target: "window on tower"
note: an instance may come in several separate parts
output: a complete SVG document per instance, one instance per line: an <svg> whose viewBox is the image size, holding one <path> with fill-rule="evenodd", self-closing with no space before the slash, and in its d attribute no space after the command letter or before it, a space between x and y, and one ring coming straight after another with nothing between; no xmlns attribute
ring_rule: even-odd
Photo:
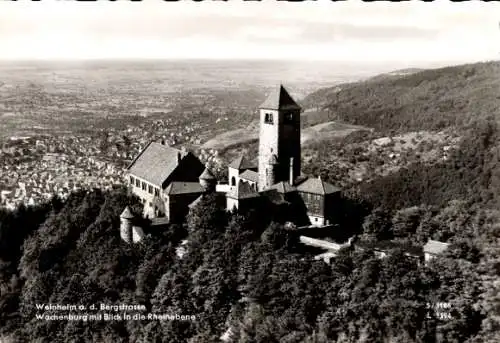
<svg viewBox="0 0 500 343"><path fill-rule="evenodd" d="M271 113L265 113L265 115L264 122L268 124L273 124L273 114Z"/></svg>
<svg viewBox="0 0 500 343"><path fill-rule="evenodd" d="M293 121L293 114L292 112L288 112L284 114L284 122L287 123L292 123Z"/></svg>

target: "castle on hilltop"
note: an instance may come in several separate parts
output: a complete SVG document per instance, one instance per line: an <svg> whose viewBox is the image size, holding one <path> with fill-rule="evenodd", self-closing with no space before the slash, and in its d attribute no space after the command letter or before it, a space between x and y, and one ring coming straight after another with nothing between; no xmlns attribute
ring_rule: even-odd
<svg viewBox="0 0 500 343"><path fill-rule="evenodd" d="M335 222L335 208L340 196L340 189L318 177L307 177L301 174L301 109L285 88L281 85L274 89L259 108L260 122L258 165L254 165L245 156L240 156L229 164L228 171L229 185L220 185L210 170L204 166L196 156L190 152L169 147L163 143L151 142L145 148L132 162L128 167L128 182L132 192L140 198L144 206L144 215L150 218L164 218L169 222L182 222L191 207L195 205L204 194L216 192L221 198L225 198L225 208L230 211L240 211L252 208L263 202L293 204L304 209L310 225L324 226Z"/></svg>

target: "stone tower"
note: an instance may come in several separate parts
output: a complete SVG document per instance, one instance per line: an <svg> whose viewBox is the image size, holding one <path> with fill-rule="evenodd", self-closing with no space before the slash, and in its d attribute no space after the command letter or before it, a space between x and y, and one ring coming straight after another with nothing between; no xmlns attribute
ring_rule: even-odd
<svg viewBox="0 0 500 343"><path fill-rule="evenodd" d="M277 183L276 178L278 172L279 164L276 154L272 154L266 166L266 170L265 171L266 177L264 185L263 183L261 189L267 189L269 188L276 183ZM259 184L260 186L260 182L259 180ZM260 179L260 174L259 177Z"/></svg>
<svg viewBox="0 0 500 343"><path fill-rule="evenodd" d="M133 222L134 216L130 210L128 206L126 206L124 210L120 216L120 235L123 240L128 243L131 243L133 239Z"/></svg>
<svg viewBox="0 0 500 343"><path fill-rule="evenodd" d="M203 172L199 177L199 181L205 193L210 193L215 191L217 181L215 177L208 167L205 167L205 169Z"/></svg>
<svg viewBox="0 0 500 343"><path fill-rule="evenodd" d="M271 185L283 181L288 181L292 178L294 180L300 175L301 165L300 124L300 116L301 108L293 99L284 87L281 85L272 91L266 100L260 107L259 162L259 191L266 189Z"/></svg>

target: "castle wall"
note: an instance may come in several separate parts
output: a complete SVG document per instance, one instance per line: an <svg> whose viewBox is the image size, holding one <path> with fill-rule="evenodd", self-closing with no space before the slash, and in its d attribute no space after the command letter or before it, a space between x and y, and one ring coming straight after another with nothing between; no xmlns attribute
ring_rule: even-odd
<svg viewBox="0 0 500 343"><path fill-rule="evenodd" d="M239 203L237 199L233 199L233 198L226 197L226 210L228 211L232 211L234 207L235 208L238 209L239 207Z"/></svg>
<svg viewBox="0 0 500 343"><path fill-rule="evenodd" d="M130 220L129 219L121 218L120 221L120 235L121 239L128 243L132 242L132 224Z"/></svg>
<svg viewBox="0 0 500 343"><path fill-rule="evenodd" d="M160 190L159 185L154 185L150 183L143 179L139 178L132 174L129 174L129 184L131 188L133 194L138 196L142 201L145 206L152 206L154 196L156 191L159 195L161 194ZM134 177L134 182L132 185L130 177ZM137 181L139 181L139 186L137 186ZM143 184L144 182L145 189L143 189Z"/></svg>
<svg viewBox="0 0 500 343"><path fill-rule="evenodd" d="M166 188L172 181L200 182L198 178L206 167L193 155L190 153L182 159L180 164L164 182L163 185L155 185L147 181L132 174L128 174L128 181L133 194L139 197L144 205L145 209L145 213L155 213L153 201L155 195L161 197L162 197L162 190Z"/></svg>

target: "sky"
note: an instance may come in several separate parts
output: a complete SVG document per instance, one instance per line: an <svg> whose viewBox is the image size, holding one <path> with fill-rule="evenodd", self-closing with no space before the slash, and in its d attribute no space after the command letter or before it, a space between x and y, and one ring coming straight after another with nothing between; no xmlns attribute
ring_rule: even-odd
<svg viewBox="0 0 500 343"><path fill-rule="evenodd" d="M470 62L500 59L500 3L473 1L458 3L441 0L431 3L416 0L404 3L391 3L387 2L365 3L355 0L340 2L322 0L291 3L275 0L249 1L237 0L219 1L215 0L166 2L161 0L144 0L140 2L116 1L78 2L70 0L44 0L40 2L22 1L0 1L0 60L23 60L40 59L44 60L101 59L165 59L204 58L213 59L267 59L313 61L319 60L332 61L413 62L417 63L448 62Z"/></svg>

